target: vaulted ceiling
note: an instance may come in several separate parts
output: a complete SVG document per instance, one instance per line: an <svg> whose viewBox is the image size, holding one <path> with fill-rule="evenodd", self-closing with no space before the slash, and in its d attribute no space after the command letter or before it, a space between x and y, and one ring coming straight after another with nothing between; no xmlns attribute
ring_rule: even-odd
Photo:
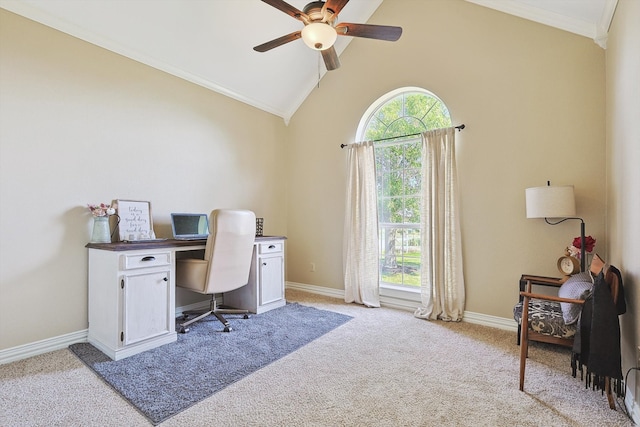
<svg viewBox="0 0 640 427"><path fill-rule="evenodd" d="M0 7L97 45L279 116L288 121L316 85L320 76L326 72L320 55L298 40L264 53L254 52L254 46L301 29L301 22L259 0L211 0L199 1L169 0L156 1L140 0L0 0ZM606 47L606 35L618 0L465 0L473 3L591 38L602 47ZM384 0L351 0L340 13L338 22L366 23ZM343 52L352 37L338 37L335 47L339 56ZM301 10L309 0L286 0L289 4ZM371 22L369 23L398 26L397 22Z"/></svg>

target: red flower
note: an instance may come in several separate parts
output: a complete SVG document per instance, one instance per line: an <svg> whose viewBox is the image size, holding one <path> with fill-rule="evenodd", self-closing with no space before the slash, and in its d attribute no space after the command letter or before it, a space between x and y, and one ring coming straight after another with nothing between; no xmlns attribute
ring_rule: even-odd
<svg viewBox="0 0 640 427"><path fill-rule="evenodd" d="M594 248L596 241L592 236L586 236L585 239L585 251L591 253ZM581 239L580 237L576 237L573 241L572 245L578 249L582 248L581 247Z"/></svg>

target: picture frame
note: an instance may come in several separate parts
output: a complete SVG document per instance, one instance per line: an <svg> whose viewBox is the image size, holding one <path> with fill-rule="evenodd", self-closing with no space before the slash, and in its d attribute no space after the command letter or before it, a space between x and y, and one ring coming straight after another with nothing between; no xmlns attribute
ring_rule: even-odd
<svg viewBox="0 0 640 427"><path fill-rule="evenodd" d="M147 201L126 200L116 199L117 209L117 214L119 218L118 227L119 241L133 241L155 239L155 234L153 230L153 220L151 207L151 203Z"/></svg>

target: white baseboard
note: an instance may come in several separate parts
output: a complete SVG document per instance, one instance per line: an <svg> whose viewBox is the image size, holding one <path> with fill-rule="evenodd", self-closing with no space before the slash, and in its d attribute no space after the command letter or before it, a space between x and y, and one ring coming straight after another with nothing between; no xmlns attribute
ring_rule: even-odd
<svg viewBox="0 0 640 427"><path fill-rule="evenodd" d="M294 289L315 294L337 298L344 300L344 290L294 282L286 282L286 288L290 289ZM380 302L382 306L413 312L416 308L418 303L414 298L400 298L392 296L380 295Z"/></svg>
<svg viewBox="0 0 640 427"><path fill-rule="evenodd" d="M465 311L463 315L463 321L515 332L518 329L514 319L504 318L477 313L473 312ZM294 282L286 282L286 288L294 289L316 294L332 297L344 299L344 290L325 287ZM418 304L414 298L400 298L392 296L381 296L380 301L382 306L414 312Z"/></svg>
<svg viewBox="0 0 640 427"><path fill-rule="evenodd" d="M315 294L323 295L324 296L344 299L344 290L334 289L336 288L330 288L314 285L300 283L287 281L284 286L288 289L292 289L299 290Z"/></svg>
<svg viewBox="0 0 640 427"><path fill-rule="evenodd" d="M65 348L72 344L87 341L88 329L83 330L62 335L23 345L0 351L0 365L9 363L49 352Z"/></svg>
<svg viewBox="0 0 640 427"><path fill-rule="evenodd" d="M463 321L470 323L477 324L514 332L514 340L515 338L515 334L517 331L517 324L513 318L505 318L494 316L478 313L467 311L465 311L463 315Z"/></svg>
<svg viewBox="0 0 640 427"><path fill-rule="evenodd" d="M88 334L88 329L82 330L50 338L39 341L18 346L3 350L0 350L0 365L9 363L57 350L65 348L74 343L87 342ZM209 301L204 301L181 307L176 307L176 316L182 314L183 311L192 310L200 310L209 308Z"/></svg>

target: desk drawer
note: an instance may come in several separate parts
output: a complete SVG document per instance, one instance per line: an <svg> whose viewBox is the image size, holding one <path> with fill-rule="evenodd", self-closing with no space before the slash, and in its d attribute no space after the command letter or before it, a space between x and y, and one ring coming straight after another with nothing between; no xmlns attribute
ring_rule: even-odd
<svg viewBox="0 0 640 427"><path fill-rule="evenodd" d="M122 269L124 270L153 267L162 266L167 266L171 264L171 252L155 252L153 253L122 255Z"/></svg>
<svg viewBox="0 0 640 427"><path fill-rule="evenodd" d="M283 242L281 241L270 241L272 242L267 242L259 243L258 247L260 255L261 254L265 254L282 252L283 250Z"/></svg>

